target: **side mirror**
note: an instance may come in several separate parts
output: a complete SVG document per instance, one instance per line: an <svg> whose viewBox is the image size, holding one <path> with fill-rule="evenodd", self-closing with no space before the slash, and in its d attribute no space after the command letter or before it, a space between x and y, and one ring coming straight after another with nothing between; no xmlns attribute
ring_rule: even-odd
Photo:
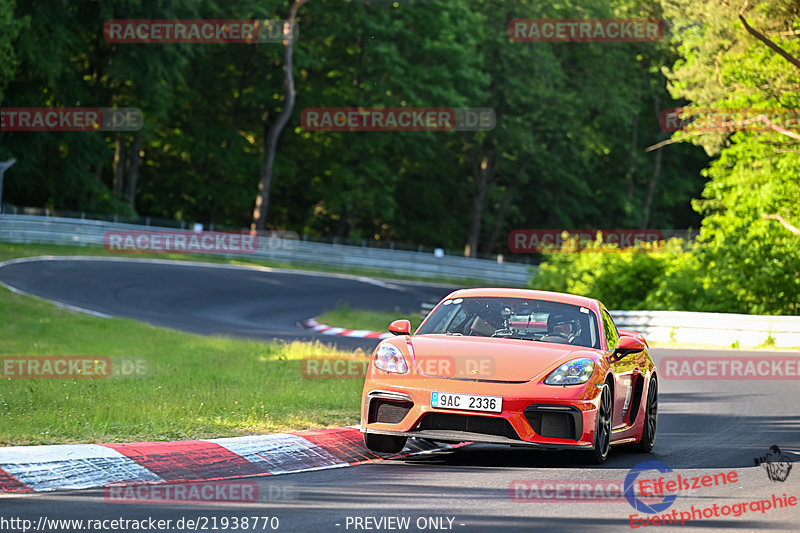
<svg viewBox="0 0 800 533"><path fill-rule="evenodd" d="M638 339L633 337L621 336L618 341L617 347L612 356L612 360L617 361L626 356L635 353L643 351L645 347L644 343Z"/></svg>
<svg viewBox="0 0 800 533"><path fill-rule="evenodd" d="M396 335L410 335L411 325L409 320L394 320L388 327L388 331Z"/></svg>

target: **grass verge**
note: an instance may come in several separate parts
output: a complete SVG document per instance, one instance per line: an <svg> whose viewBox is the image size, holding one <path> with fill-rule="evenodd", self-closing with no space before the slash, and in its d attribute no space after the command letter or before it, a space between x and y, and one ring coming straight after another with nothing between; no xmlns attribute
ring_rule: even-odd
<svg viewBox="0 0 800 533"><path fill-rule="evenodd" d="M399 312L378 312L366 310L351 309L346 305L340 305L334 310L325 312L315 319L319 322L330 326L351 329L377 331L384 332L388 331L388 326L392 321L400 319L406 319L410 321L412 326L412 333L421 324L421 318L419 313L409 314L403 314Z"/></svg>
<svg viewBox="0 0 800 533"><path fill-rule="evenodd" d="M67 355L120 357L147 361L147 375L127 378L83 379L0 379L0 445L21 445L209 438L357 424L362 381L352 379L305 379L300 372L301 359L308 356L353 355L319 343L269 343L200 336L164 329L128 319L101 319L57 308L46 302L0 289L0 355Z"/></svg>

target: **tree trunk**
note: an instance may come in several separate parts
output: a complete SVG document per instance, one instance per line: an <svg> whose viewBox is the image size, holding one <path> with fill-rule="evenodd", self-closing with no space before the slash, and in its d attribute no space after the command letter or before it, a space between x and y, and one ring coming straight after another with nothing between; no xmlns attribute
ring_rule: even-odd
<svg viewBox="0 0 800 533"><path fill-rule="evenodd" d="M641 228L646 229L650 221L651 209L656 187L660 176L663 150L661 148L656 151L653 171L648 188L643 210Z"/></svg>
<svg viewBox="0 0 800 533"><path fill-rule="evenodd" d="M472 166L472 174L475 185L475 189L472 206L470 231L464 253L465 257L477 257L482 220L483 205L488 188L495 176L497 153L498 149L491 137L486 137L483 142L482 151L483 157L479 165L474 146L470 143L466 143L466 152ZM497 123L501 123L501 119L505 109L505 101L500 93L498 102L495 108L495 116ZM494 97L497 83L494 77L489 84L489 94ZM492 55L494 64L499 61L499 50L495 48Z"/></svg>
<svg viewBox="0 0 800 533"><path fill-rule="evenodd" d="M634 115L632 126L632 134L631 141L628 164L628 168L626 172L625 178L627 197L629 201L632 201L634 188L634 174L636 158L636 150L638 142L638 115Z"/></svg>
<svg viewBox="0 0 800 533"><path fill-rule="evenodd" d="M125 160L126 156L125 151L125 140L123 132L117 132L116 136L113 163L113 169L114 175L112 188L114 197L118 199L121 198L123 189L125 165Z"/></svg>
<svg viewBox="0 0 800 533"><path fill-rule="evenodd" d="M284 106L273 125L268 128L265 122L266 133L263 141L264 160L260 174L260 179L251 226L251 230L264 230L268 213L269 199L274 162L277 145L280 135L291 115L294 106L296 94L293 73L293 38L296 15L299 7L308 0L295 0L291 5L288 19L284 24L284 41L285 49L284 72L285 98Z"/></svg>
<svg viewBox="0 0 800 533"><path fill-rule="evenodd" d="M533 160L533 155L528 155L522 163L517 171L515 178L507 185L497 213L491 233L486 243L485 249L490 250L495 246L499 233L504 224L505 214L510 203L516 192L518 187L522 182L522 178L529 164Z"/></svg>
<svg viewBox="0 0 800 533"><path fill-rule="evenodd" d="M504 223L505 213L512 198L516 191L516 184L511 184L506 187L500 203L491 232L487 240L486 240L484 249L488 251L493 249L496 243L500 231Z"/></svg>
<svg viewBox="0 0 800 533"><path fill-rule="evenodd" d="M139 133L137 131L134 135L130 146L128 160L127 178L126 182L127 186L127 199L131 206L135 208L135 203L136 189L140 159L139 153L140 139Z"/></svg>
<svg viewBox="0 0 800 533"><path fill-rule="evenodd" d="M351 192L348 196L347 205L343 209L343 213L339 220L339 223L337 229L336 236L343 241L349 237L351 231L357 227L357 208Z"/></svg>
<svg viewBox="0 0 800 533"><path fill-rule="evenodd" d="M91 211L95 211L98 192L96 192L104 187L102 183L102 173L104 165L102 161L95 164L93 169L95 177L97 184L91 194L89 201L89 208Z"/></svg>
<svg viewBox="0 0 800 533"><path fill-rule="evenodd" d="M654 198L656 187L660 176L662 161L663 149L659 147L656 151L652 175L648 187L643 209L641 227L642 229L646 229L650 223L652 203ZM653 98L654 109L656 113L659 113L659 101L657 97Z"/></svg>
<svg viewBox="0 0 800 533"><path fill-rule="evenodd" d="M488 138L484 143L484 154L483 158L479 164L473 148L469 148L468 153L472 163L472 172L475 183L475 190L471 212L471 220L470 231L464 255L467 257L477 257L478 249L478 244L481 228L483 207L488 187L494 177L495 172L496 154L496 149Z"/></svg>

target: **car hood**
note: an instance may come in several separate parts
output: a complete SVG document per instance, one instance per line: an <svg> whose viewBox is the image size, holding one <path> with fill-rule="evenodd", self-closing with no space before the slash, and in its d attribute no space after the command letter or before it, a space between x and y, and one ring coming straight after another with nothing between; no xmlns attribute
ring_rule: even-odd
<svg viewBox="0 0 800 533"><path fill-rule="evenodd" d="M411 342L417 372L426 376L445 378L468 379L504 382L525 382L546 377L544 373L552 370L562 363L580 357L585 357L597 360L599 352L590 348L554 343L547 343L536 341L479 337L466 337L442 335L411 336Z"/></svg>

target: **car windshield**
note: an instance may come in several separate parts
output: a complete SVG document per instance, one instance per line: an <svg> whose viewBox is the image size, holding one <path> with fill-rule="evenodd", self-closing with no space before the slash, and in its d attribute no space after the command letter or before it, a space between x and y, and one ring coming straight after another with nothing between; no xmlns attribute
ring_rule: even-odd
<svg viewBox="0 0 800 533"><path fill-rule="evenodd" d="M450 298L442 302L430 315L416 333L417 335L440 334L517 339L575 345L593 348L600 348L596 314L586 307L535 299L488 297L467 297L465 298Z"/></svg>

